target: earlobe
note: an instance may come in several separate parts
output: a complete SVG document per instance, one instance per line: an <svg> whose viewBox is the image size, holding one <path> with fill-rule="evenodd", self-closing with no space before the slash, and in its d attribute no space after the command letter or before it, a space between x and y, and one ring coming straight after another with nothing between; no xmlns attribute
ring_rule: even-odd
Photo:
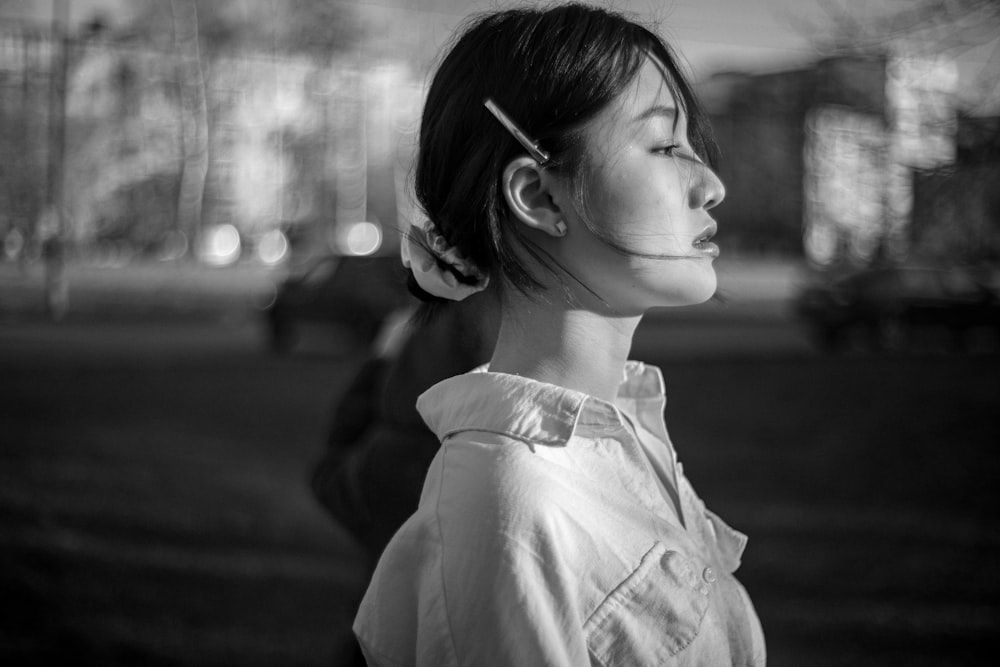
<svg viewBox="0 0 1000 667"><path fill-rule="evenodd" d="M560 237L566 235L567 227L561 210L553 199L549 178L535 160L527 156L522 156L511 161L504 170L501 183L504 196L511 210L519 221L531 228L536 229L554 237Z"/></svg>

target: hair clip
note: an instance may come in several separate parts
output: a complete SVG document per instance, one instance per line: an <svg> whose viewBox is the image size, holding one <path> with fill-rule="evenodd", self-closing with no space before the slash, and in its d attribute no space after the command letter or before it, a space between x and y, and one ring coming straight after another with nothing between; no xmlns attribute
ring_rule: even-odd
<svg viewBox="0 0 1000 667"><path fill-rule="evenodd" d="M491 98L487 98L484 102L485 106L496 119L502 124L539 164L543 166L549 161L550 157L549 153L539 147L538 143L531 140L525 132L501 109L496 104Z"/></svg>

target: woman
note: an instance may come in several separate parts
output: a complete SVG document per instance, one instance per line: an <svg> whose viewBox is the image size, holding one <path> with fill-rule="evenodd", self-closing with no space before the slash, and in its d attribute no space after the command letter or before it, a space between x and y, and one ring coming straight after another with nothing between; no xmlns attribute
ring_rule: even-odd
<svg viewBox="0 0 1000 667"><path fill-rule="evenodd" d="M626 360L634 330L648 308L702 303L716 291L714 223L708 212L724 198L724 187L710 168L712 140L705 120L668 47L651 32L617 14L581 5L565 5L545 10L510 10L478 18L453 46L433 78L422 120L415 189L429 221L411 231L403 256L425 301L459 300L482 289L492 293L501 318L496 348L487 367L440 382L418 398L418 411L443 443L428 471L418 510L394 536L380 561L353 626L370 665L761 665L765 659L762 631L750 600L733 576L747 539L707 511L684 476L663 422L664 388L659 369Z"/></svg>

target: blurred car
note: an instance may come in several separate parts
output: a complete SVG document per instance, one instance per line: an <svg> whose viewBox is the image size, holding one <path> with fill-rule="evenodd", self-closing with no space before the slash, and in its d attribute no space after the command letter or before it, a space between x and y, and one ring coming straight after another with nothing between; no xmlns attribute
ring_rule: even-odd
<svg viewBox="0 0 1000 667"><path fill-rule="evenodd" d="M264 312L271 350L279 352L289 349L294 344L298 330L304 326L321 325L339 328L353 336L359 342L370 343L388 316L412 303L413 299L406 290L403 268L397 256L357 256L323 255L308 263L303 270L293 273L278 285L273 299Z"/></svg>
<svg viewBox="0 0 1000 667"><path fill-rule="evenodd" d="M947 332L949 344L962 349L971 330L990 330L994 341L1000 340L1000 296L964 269L941 269L898 267L883 267L865 270L827 283L811 285L800 292L793 303L797 316L805 322L821 347L832 352L859 336L875 349L891 352L904 351L921 331Z"/></svg>

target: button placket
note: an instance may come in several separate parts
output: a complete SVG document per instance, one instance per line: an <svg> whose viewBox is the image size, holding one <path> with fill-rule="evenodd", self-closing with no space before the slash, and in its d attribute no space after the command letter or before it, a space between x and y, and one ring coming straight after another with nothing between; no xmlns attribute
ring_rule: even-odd
<svg viewBox="0 0 1000 667"><path fill-rule="evenodd" d="M710 595L711 587L717 580L716 574L712 567L705 567L701 573L701 580L697 587L698 592L706 597Z"/></svg>

